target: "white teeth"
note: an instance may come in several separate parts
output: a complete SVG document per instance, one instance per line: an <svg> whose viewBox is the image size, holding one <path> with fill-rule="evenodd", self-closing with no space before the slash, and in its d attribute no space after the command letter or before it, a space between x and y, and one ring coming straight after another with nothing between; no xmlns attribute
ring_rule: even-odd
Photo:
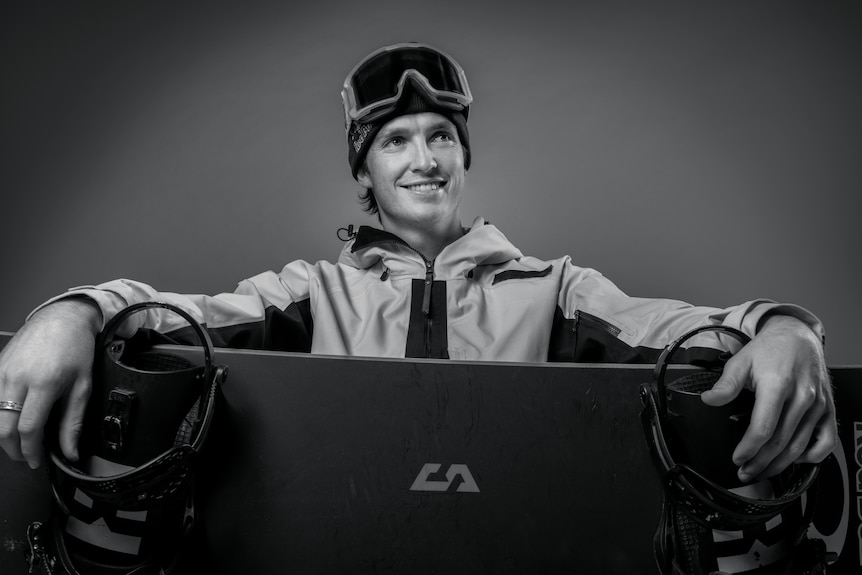
<svg viewBox="0 0 862 575"><path fill-rule="evenodd" d="M438 189L442 186L440 182L435 182L431 183L406 186L410 191L424 192L433 191Z"/></svg>

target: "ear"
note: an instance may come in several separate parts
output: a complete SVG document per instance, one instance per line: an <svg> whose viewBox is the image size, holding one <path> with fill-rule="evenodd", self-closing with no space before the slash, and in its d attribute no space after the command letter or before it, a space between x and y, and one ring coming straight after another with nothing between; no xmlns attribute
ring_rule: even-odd
<svg viewBox="0 0 862 575"><path fill-rule="evenodd" d="M366 166L363 162L362 168L361 166L357 171L356 178L358 183L363 187L367 189L372 188L372 183Z"/></svg>

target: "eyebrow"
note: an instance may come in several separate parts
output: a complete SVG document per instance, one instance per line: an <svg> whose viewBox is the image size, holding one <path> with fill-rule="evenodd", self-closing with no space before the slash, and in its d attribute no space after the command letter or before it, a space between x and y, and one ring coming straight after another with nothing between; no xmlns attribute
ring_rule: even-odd
<svg viewBox="0 0 862 575"><path fill-rule="evenodd" d="M405 134L411 132L411 128L395 125L397 126L391 126L381 129L378 135L381 139ZM442 119L430 124L426 127L427 131L432 132L440 130L455 131L454 123L453 125L449 120Z"/></svg>

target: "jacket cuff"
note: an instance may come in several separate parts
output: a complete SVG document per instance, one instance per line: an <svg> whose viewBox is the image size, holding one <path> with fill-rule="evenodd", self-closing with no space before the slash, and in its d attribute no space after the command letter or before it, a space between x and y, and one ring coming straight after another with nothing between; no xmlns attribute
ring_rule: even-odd
<svg viewBox="0 0 862 575"><path fill-rule="evenodd" d="M820 320L808 310L798 305L761 301L756 303L743 318L742 325L742 331L754 335L758 333L767 318L774 315L781 315L793 317L805 323L815 334L825 346L825 329Z"/></svg>

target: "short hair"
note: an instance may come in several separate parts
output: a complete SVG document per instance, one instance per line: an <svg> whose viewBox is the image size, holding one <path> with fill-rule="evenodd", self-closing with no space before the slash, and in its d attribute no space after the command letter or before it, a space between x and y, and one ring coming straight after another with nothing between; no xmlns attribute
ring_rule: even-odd
<svg viewBox="0 0 862 575"><path fill-rule="evenodd" d="M359 193L359 200L362 207L363 211L371 215L377 214L379 220L379 211L376 199L371 188L368 188L363 190L365 191Z"/></svg>
<svg viewBox="0 0 862 575"><path fill-rule="evenodd" d="M376 198L372 188L363 188L363 191L359 193L359 200L362 207L363 211L371 215L377 214L379 220L379 210ZM362 164L359 170L368 173L367 164L367 160L364 158Z"/></svg>

